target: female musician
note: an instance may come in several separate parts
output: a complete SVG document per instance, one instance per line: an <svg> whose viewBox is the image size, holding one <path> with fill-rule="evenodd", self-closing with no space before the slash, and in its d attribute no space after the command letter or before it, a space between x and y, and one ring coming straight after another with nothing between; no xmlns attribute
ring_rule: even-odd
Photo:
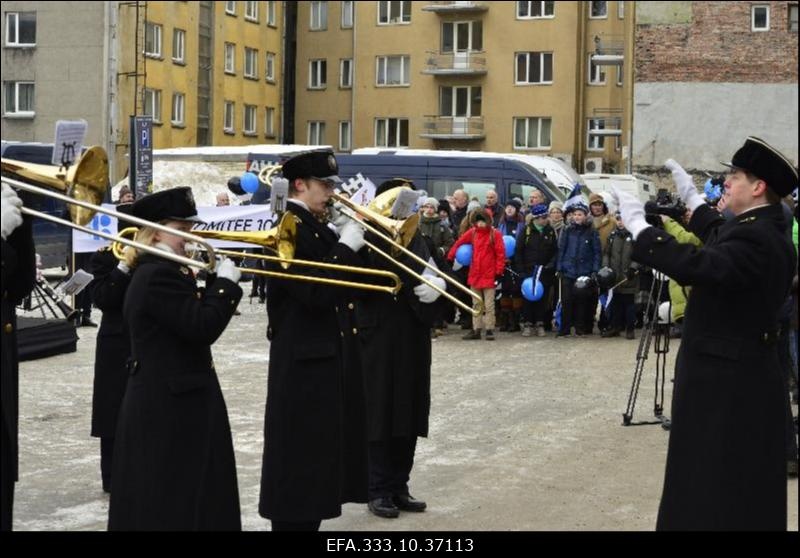
<svg viewBox="0 0 800 558"><path fill-rule="evenodd" d="M120 411L115 442L109 520L109 530L241 530L241 522L234 453L226 407L213 363L210 347L222 333L233 315L243 291L237 285L239 272L228 259L218 266L216 276L209 275L205 292L199 291L190 269L161 256L135 253L129 249L128 266L136 267L124 300L123 315L130 331L131 353L128 382ZM199 221L190 188L175 188L146 196L133 204L133 215L183 231L190 230L192 221ZM137 241L183 256L186 239L145 226L137 235Z"/></svg>

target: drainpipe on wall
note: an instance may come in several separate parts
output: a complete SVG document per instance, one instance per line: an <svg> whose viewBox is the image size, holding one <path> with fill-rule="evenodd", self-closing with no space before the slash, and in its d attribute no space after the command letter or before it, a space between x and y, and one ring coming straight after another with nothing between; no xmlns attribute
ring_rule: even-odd
<svg viewBox="0 0 800 558"><path fill-rule="evenodd" d="M351 107L350 130L350 151L352 152L355 147L354 143L355 137L355 124L356 106L355 102L356 96L356 75L357 77L356 64L357 59L356 52L357 8L357 3L353 1L352 42L352 58L351 69L352 73L351 94Z"/></svg>
<svg viewBox="0 0 800 558"><path fill-rule="evenodd" d="M586 21L587 17L586 8L587 2L578 2L578 20L577 27L578 45L577 62L576 89L576 107L575 114L576 118L575 127L575 169L580 175L583 168L583 155L584 95L586 86L584 80L586 69L586 54L585 47Z"/></svg>

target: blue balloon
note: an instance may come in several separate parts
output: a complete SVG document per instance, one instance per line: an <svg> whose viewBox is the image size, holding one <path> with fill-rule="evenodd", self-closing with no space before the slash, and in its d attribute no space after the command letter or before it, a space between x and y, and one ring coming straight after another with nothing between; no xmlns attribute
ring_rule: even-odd
<svg viewBox="0 0 800 558"><path fill-rule="evenodd" d="M458 263L465 267L470 266L473 253L473 248L471 244L464 244L457 249L456 255L456 259Z"/></svg>
<svg viewBox="0 0 800 558"><path fill-rule="evenodd" d="M245 192L253 194L258 190L259 186L259 178L253 173L247 172L242 175L240 180L240 184L242 188Z"/></svg>
<svg viewBox="0 0 800 558"><path fill-rule="evenodd" d="M514 237L509 235L504 235L503 239L505 247L505 255L508 260L513 257L515 251L516 241Z"/></svg>
<svg viewBox="0 0 800 558"><path fill-rule="evenodd" d="M530 302L535 302L541 299L544 293L544 287L540 281L534 281L533 277L528 277L523 281L521 289L523 297Z"/></svg>

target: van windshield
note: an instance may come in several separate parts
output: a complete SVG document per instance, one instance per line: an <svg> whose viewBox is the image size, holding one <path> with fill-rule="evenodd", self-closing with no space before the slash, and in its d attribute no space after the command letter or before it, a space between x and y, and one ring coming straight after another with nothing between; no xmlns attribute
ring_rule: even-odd
<svg viewBox="0 0 800 558"><path fill-rule="evenodd" d="M428 180L428 194L438 199L442 199L459 189L464 190L470 199L477 198L482 205L486 203L486 193L490 190L498 191L498 187L496 183L488 181L478 181L456 180Z"/></svg>

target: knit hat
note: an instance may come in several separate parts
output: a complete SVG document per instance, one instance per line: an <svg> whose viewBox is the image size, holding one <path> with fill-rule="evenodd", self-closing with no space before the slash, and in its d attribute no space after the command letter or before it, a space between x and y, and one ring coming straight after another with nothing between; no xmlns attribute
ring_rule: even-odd
<svg viewBox="0 0 800 558"><path fill-rule="evenodd" d="M549 205L548 209L548 213L554 210L555 209L557 209L563 212L563 203L558 201L552 201Z"/></svg>
<svg viewBox="0 0 800 558"><path fill-rule="evenodd" d="M506 203L506 207L510 205L515 207L518 212L521 209L522 205L521 201L515 198L510 200Z"/></svg>
<svg viewBox="0 0 800 558"><path fill-rule="evenodd" d="M481 208L481 204L477 201L474 200L470 201L467 207L467 211L468 213L474 210L475 209Z"/></svg>
<svg viewBox="0 0 800 558"><path fill-rule="evenodd" d="M578 210L582 211L586 214L589 215L589 208L582 200L571 204L566 213L568 214L574 211Z"/></svg>
<svg viewBox="0 0 800 558"><path fill-rule="evenodd" d="M425 197L427 198L423 198L422 202L419 207L425 207L423 206L429 205L437 209L438 212L439 202L436 198L432 197Z"/></svg>
<svg viewBox="0 0 800 558"><path fill-rule="evenodd" d="M445 211L448 213L448 217L451 213L451 209L450 205L448 201L444 199L438 201L438 212Z"/></svg>
<svg viewBox="0 0 800 558"><path fill-rule="evenodd" d="M548 206L544 204L537 204L531 208L530 212L533 217L540 217L548 215Z"/></svg>

